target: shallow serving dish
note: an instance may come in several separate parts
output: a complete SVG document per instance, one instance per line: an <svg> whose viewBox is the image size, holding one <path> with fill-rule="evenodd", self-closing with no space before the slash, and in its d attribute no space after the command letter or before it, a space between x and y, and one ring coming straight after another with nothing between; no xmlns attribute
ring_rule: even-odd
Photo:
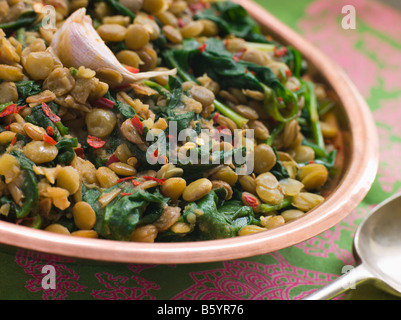
<svg viewBox="0 0 401 320"><path fill-rule="evenodd" d="M267 32L283 43L290 44L301 52L318 80L325 83L331 88L338 103L337 120L342 133L339 139L340 150L338 159L339 175L326 189L328 196L325 202L300 219L271 230L251 235L220 240L178 243L141 243L94 239L66 236L0 221L0 242L4 248L13 250L19 248L93 261L128 263L153 263L158 264L181 263L198 263L236 259L268 253L294 245L317 235L332 227L346 217L363 199L373 183L378 168L378 142L375 125L368 106L343 71L318 50L255 3L249 0L236 0L264 27Z"/></svg>

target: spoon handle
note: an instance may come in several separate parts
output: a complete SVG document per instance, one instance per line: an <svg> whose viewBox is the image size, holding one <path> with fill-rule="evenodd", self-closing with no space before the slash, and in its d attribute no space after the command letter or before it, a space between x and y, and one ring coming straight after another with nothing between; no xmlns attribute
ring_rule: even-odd
<svg viewBox="0 0 401 320"><path fill-rule="evenodd" d="M367 270L363 264L361 264L356 267L338 278L331 283L325 286L306 297L302 300L327 300L331 299L348 290L354 288L354 286L360 282L369 278L373 278L373 275Z"/></svg>

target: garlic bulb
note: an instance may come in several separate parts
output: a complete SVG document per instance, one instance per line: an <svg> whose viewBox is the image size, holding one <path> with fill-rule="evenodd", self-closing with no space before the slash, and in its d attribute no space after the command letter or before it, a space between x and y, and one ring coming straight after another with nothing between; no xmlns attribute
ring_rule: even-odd
<svg viewBox="0 0 401 320"><path fill-rule="evenodd" d="M135 73L128 71L117 59L114 54L107 46L93 27L92 20L86 13L86 8L81 8L74 12L63 24L57 31L53 37L51 45L64 66L78 68L81 66L94 70L97 74L98 78L112 86L128 84L134 82L158 76L177 74L175 69L164 71L154 71Z"/></svg>

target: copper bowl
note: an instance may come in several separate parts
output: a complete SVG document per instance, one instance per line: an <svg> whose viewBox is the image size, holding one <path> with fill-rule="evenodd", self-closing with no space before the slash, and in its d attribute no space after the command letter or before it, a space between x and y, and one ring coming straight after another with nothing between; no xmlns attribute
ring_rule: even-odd
<svg viewBox="0 0 401 320"><path fill-rule="evenodd" d="M330 184L326 201L303 217L278 228L251 235L219 240L178 243L139 243L66 236L0 221L0 242L4 248L10 249L24 248L30 250L91 261L104 262L169 264L176 263L198 263L229 260L264 254L291 246L313 237L334 226L348 215L363 199L373 183L378 168L378 142L375 125L368 106L344 72L317 49L258 5L249 0L236 0L264 27L267 32L283 43L289 44L300 50L312 69L315 77L324 82L330 87L339 105L336 117L342 133L338 142L341 146L337 179Z"/></svg>

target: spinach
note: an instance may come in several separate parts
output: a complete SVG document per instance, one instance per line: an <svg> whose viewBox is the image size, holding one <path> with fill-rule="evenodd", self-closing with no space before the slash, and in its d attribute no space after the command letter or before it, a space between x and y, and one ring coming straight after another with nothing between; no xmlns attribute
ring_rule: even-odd
<svg viewBox="0 0 401 320"><path fill-rule="evenodd" d="M41 85L38 83L32 80L24 80L16 82L15 83L18 93L19 99L17 103L21 105L24 104L27 97L37 94L41 92Z"/></svg>
<svg viewBox="0 0 401 320"><path fill-rule="evenodd" d="M2 29L7 32L10 32L17 29L21 27L24 27L32 25L35 21L37 16L35 12L33 11L26 11L21 14L16 20L0 24L0 29Z"/></svg>
<svg viewBox="0 0 401 320"><path fill-rule="evenodd" d="M273 147L273 150L277 159L275 164L271 170L269 171L279 180L285 179L290 177L288 172L286 168L284 167L280 161L275 147Z"/></svg>
<svg viewBox="0 0 401 320"><path fill-rule="evenodd" d="M219 26L220 36L233 35L251 41L267 41L265 37L261 33L260 27L258 25L248 14L246 10L241 5L228 1L213 3L210 8L197 12L194 18L197 19L205 19L213 21Z"/></svg>
<svg viewBox="0 0 401 320"><path fill-rule="evenodd" d="M53 123L45 114L43 111L41 105L33 107L30 115L25 117L25 121L30 122L38 126L42 127L46 129L50 126L53 130L54 131L53 138L58 142L61 138L62 140L62 135L57 125L57 124ZM58 125L62 128L66 127ZM61 125L61 121L60 120L58 123L60 122Z"/></svg>
<svg viewBox="0 0 401 320"><path fill-rule="evenodd" d="M18 159L21 168L25 173L25 178L21 188L24 194L24 201L22 206L16 208L16 218L25 218L37 205L39 201L38 181L35 174L33 170L34 163L30 160L20 151L16 150L13 150L9 153Z"/></svg>
<svg viewBox="0 0 401 320"><path fill-rule="evenodd" d="M59 151L56 160L57 163L63 165L69 165L74 158L75 156L75 152L74 147L75 149L78 145L78 139L76 138L64 138L66 137L62 138L57 142L56 146Z"/></svg>
<svg viewBox="0 0 401 320"><path fill-rule="evenodd" d="M226 50L225 46L223 41L217 38L208 38L202 46L196 39L189 39L185 40L182 46L167 51L164 56L168 63L173 67L177 68L178 74L186 80L205 74L220 84L222 88L234 88L258 90L265 94L265 102L264 104L266 112L277 122L286 122L296 118L298 111L298 98L295 93L285 88L270 68L257 65L251 62L235 59L234 54ZM228 116L233 120L239 120ZM220 106L215 103L216 108ZM193 74L189 74L190 69Z"/></svg>
<svg viewBox="0 0 401 320"><path fill-rule="evenodd" d="M133 12L123 5L117 0L105 0L105 3L115 12L122 15L127 16L134 20L136 16Z"/></svg>
<svg viewBox="0 0 401 320"><path fill-rule="evenodd" d="M94 229L104 238L124 241L128 241L133 231L138 225L153 222L161 215L163 204L167 203L168 199L162 196L157 189L152 193L144 190L128 187L123 190L124 195L119 195L110 203L104 209L99 206L98 200L102 192L97 189L84 190L83 195L83 200L89 203L95 211L97 215L97 221ZM104 191L105 194L120 185L118 185Z"/></svg>
<svg viewBox="0 0 401 320"><path fill-rule="evenodd" d="M217 206L219 199L215 192L211 191L210 193L195 203L191 203L186 206L186 210L182 213L184 217L191 213L201 212L203 213L196 218L196 232L200 233L201 238L208 239L216 239L227 238L236 236L239 230L244 226L254 222L253 210L249 207L245 206L244 207L240 201L227 201L224 205L219 208Z"/></svg>

